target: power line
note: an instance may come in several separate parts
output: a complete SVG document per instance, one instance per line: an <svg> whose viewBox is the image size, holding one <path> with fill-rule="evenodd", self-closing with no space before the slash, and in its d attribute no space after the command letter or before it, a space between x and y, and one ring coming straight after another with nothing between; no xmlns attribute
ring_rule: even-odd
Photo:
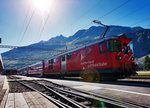
<svg viewBox="0 0 150 108"><path fill-rule="evenodd" d="M39 40L40 39L41 39L43 33L47 22L49 18L50 14L50 12L49 12L45 21L41 31L40 34Z"/></svg>
<svg viewBox="0 0 150 108"><path fill-rule="evenodd" d="M20 42L22 42L22 41L24 38L26 32L30 24L32 18L34 14L35 10L33 10L28 22L24 32L23 33L22 37Z"/></svg>
<svg viewBox="0 0 150 108"><path fill-rule="evenodd" d="M40 36L39 39L41 39L43 33L48 20L49 20L50 12L51 11L49 11L45 21L43 26L40 32ZM54 2L53 4L55 4Z"/></svg>
<svg viewBox="0 0 150 108"><path fill-rule="evenodd" d="M101 5L99 4L103 1L101 0L100 0L97 2L90 8L85 12L75 21L73 22L78 22L81 18L91 11L93 11L91 10L95 8L99 5ZM73 25L75 23L70 24Z"/></svg>
<svg viewBox="0 0 150 108"><path fill-rule="evenodd" d="M97 19L100 19L110 14L120 8L125 5L132 0L128 0L118 6L114 8L100 17Z"/></svg>
<svg viewBox="0 0 150 108"><path fill-rule="evenodd" d="M137 12L141 10L147 6L149 6L150 4L150 3L146 3L146 4L130 12L123 16L119 18L115 21L112 23L117 22L125 18L130 16L131 15L132 15Z"/></svg>
<svg viewBox="0 0 150 108"><path fill-rule="evenodd" d="M145 18L134 23L129 26L133 26L140 23L150 20L150 17L146 18Z"/></svg>
<svg viewBox="0 0 150 108"><path fill-rule="evenodd" d="M20 34L21 36L23 34L23 30L25 26L25 23L28 21L26 21L29 14L30 8L28 8L25 18L23 22L23 24ZM17 42L22 42L20 40L22 37L20 39L19 38Z"/></svg>
<svg viewBox="0 0 150 108"><path fill-rule="evenodd" d="M99 0L99 1L95 3L92 7L87 10L85 11L87 12L85 12L75 21L71 24L70 23L69 29L70 27L70 26L74 25L76 23L83 17L88 13L91 11L93 10L91 9L98 7L96 6L101 4L98 4L102 2L102 0ZM90 25L91 25L92 21L91 23L85 26L86 27ZM68 28L67 26L64 30ZM84 28L84 27L83 26L83 28Z"/></svg>
<svg viewBox="0 0 150 108"><path fill-rule="evenodd" d="M114 8L108 12L96 19L98 19L98 20L110 14L120 8L125 5L132 0L127 0L127 1ZM90 23L85 26L84 27L84 28L92 24L92 20Z"/></svg>

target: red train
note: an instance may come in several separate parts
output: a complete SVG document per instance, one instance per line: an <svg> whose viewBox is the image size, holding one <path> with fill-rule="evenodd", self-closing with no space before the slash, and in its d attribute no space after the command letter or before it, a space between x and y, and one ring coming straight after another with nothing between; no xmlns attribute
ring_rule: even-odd
<svg viewBox="0 0 150 108"><path fill-rule="evenodd" d="M133 49L133 45L131 39L126 37L124 33L120 35L116 36L110 36L92 41L83 45L70 50L68 50L64 52L49 58L48 60L44 60L35 64L27 66L27 74L30 75L52 76L57 76L61 77L68 76L80 76L86 80L92 81L93 80L109 80L121 78L132 75L132 74L136 74L135 69L134 58Z"/></svg>

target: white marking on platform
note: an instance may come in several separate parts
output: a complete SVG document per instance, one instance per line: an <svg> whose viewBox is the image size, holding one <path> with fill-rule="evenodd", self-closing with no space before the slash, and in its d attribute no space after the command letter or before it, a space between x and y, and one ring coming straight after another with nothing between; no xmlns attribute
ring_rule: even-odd
<svg viewBox="0 0 150 108"><path fill-rule="evenodd" d="M137 92L129 91L116 89L108 88L102 88L105 89L115 91L124 92L134 94L141 95L150 96L150 94L148 94Z"/></svg>
<svg viewBox="0 0 150 108"><path fill-rule="evenodd" d="M72 87L78 89L91 90L97 90L101 89L101 87L93 86L86 85L82 86L78 86Z"/></svg>
<svg viewBox="0 0 150 108"><path fill-rule="evenodd" d="M95 86L91 86L86 85L82 86L77 86L72 88L87 90L85 91L92 91L92 90L96 91L101 89L102 90L109 90L123 92L133 94L142 95L146 96L150 96L150 94L143 93L131 91L122 90L110 88L107 88L103 87L105 88Z"/></svg>

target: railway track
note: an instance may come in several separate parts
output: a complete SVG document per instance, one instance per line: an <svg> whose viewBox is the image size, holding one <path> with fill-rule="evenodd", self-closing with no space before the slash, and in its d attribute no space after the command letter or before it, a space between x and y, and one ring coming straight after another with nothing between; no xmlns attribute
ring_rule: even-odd
<svg viewBox="0 0 150 108"><path fill-rule="evenodd" d="M15 80L11 80L19 83L24 86L25 86L30 89L39 93L61 108L79 108L96 107L114 108L127 108L125 107L132 108L144 108L142 107L148 108L148 106L144 106L144 105L137 104L130 102L123 102L118 100L114 100L107 97L101 96L93 93L82 91L77 90L72 88L61 85L56 84L52 82L44 80L26 80L14 79ZM13 79L14 78L12 76L11 79Z"/></svg>

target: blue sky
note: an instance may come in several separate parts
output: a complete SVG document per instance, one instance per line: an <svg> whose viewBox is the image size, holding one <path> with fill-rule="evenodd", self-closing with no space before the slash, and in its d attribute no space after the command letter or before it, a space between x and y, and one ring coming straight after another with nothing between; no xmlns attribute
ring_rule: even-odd
<svg viewBox="0 0 150 108"><path fill-rule="evenodd" d="M133 27L136 26L140 26L144 28L149 28L150 26L150 0L50 0L51 4L48 8L48 10L42 11L41 11L37 8L33 2L33 0L0 0L0 36L2 39L2 43L0 44L7 45L13 45L20 46L27 45L38 42L41 40L47 40L51 38L52 37L57 36L61 34L68 37L72 35L77 31L81 29L86 29L96 24L91 23L94 19L99 20L103 23L109 25L116 25L129 26ZM9 49L0 49L0 53L5 51ZM118 8L117 7L119 6L124 3L126 4L122 6Z"/></svg>

